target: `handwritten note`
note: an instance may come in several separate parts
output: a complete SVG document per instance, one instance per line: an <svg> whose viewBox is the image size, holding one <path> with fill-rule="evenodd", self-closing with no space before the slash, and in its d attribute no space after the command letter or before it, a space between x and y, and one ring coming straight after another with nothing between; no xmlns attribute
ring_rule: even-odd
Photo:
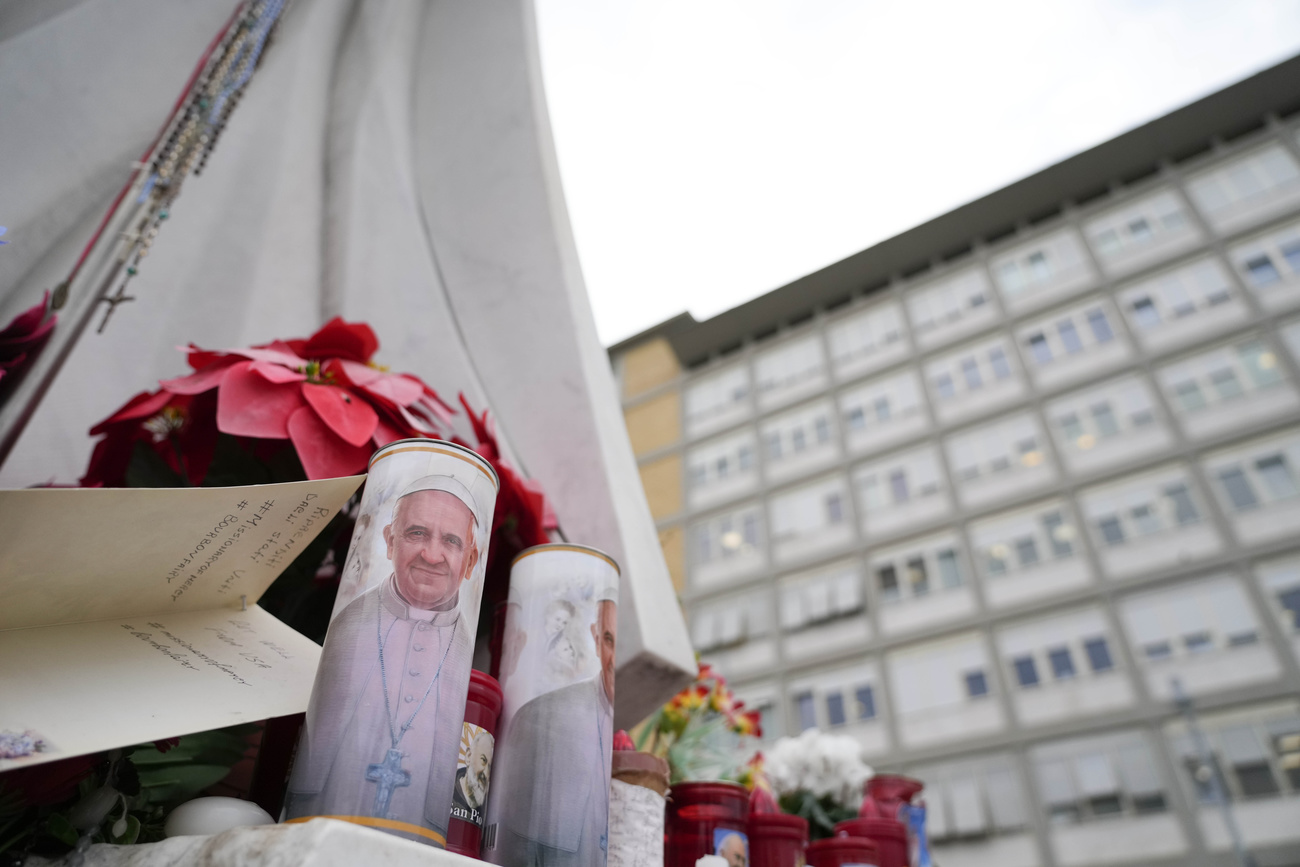
<svg viewBox="0 0 1300 867"><path fill-rule="evenodd" d="M19 764L35 763L238 723L301 712L306 706L321 649L256 606L244 611L223 609L0 632L0 730L36 733L46 748L23 759L0 759L0 771Z"/></svg>
<svg viewBox="0 0 1300 867"><path fill-rule="evenodd" d="M0 718L0 736L40 746L28 756L0 759L0 770L305 710L321 649L254 605L266 588L338 513L364 477L289 484L207 489L38 489L0 492Z"/></svg>
<svg viewBox="0 0 1300 867"><path fill-rule="evenodd" d="M243 595L251 604L340 511L363 477L227 488L151 489L36 489L0 492L0 585L6 603L0 607L0 629L187 611L238 604Z"/></svg>

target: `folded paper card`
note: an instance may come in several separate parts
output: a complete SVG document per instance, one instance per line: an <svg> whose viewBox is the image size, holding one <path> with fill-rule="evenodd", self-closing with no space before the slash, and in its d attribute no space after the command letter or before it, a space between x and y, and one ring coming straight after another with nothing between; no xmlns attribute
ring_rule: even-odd
<svg viewBox="0 0 1300 867"><path fill-rule="evenodd" d="M321 648L255 605L261 594L337 514L365 477L242 487L166 489L35 489L0 491L0 734L0 770L305 711Z"/></svg>

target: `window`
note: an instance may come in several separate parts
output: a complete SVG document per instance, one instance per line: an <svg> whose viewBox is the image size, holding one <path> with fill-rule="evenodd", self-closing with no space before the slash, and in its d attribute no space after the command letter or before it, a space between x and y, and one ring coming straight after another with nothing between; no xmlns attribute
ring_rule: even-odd
<svg viewBox="0 0 1300 867"><path fill-rule="evenodd" d="M907 560L906 571L911 587L912 595L917 597L927 595L930 589L927 571L924 559L919 557Z"/></svg>
<svg viewBox="0 0 1300 867"><path fill-rule="evenodd" d="M1044 335L1040 333L1031 336L1029 340L1029 345L1034 361L1039 364L1046 364L1052 360L1052 355L1046 339Z"/></svg>
<svg viewBox="0 0 1300 867"><path fill-rule="evenodd" d="M956 274L944 277L939 283L923 288L909 291L907 303L917 333L921 335L951 327L974 312L983 308L986 303L987 283L980 268L970 268Z"/></svg>
<svg viewBox="0 0 1300 867"><path fill-rule="evenodd" d="M1183 636L1184 646L1189 654L1195 654L1205 652L1213 649L1214 645L1211 635L1205 631L1198 631Z"/></svg>
<svg viewBox="0 0 1300 867"><path fill-rule="evenodd" d="M1300 632L1300 587L1277 592L1279 604L1283 610L1287 612L1293 629Z"/></svg>
<svg viewBox="0 0 1300 867"><path fill-rule="evenodd" d="M1045 368L1112 343L1115 336L1105 310L1094 302L1032 323L1018 332L1019 338L1027 349L1029 357L1038 368Z"/></svg>
<svg viewBox="0 0 1300 867"><path fill-rule="evenodd" d="M954 588L962 585L962 580L955 550L950 549L939 551L937 558L939 566L940 581L945 588Z"/></svg>
<svg viewBox="0 0 1300 867"><path fill-rule="evenodd" d="M1011 375L1011 369L1005 353L1000 347L994 347L988 351L989 362L996 379L1001 380L1008 379Z"/></svg>
<svg viewBox="0 0 1300 867"><path fill-rule="evenodd" d="M1219 471L1219 479L1235 510L1242 511L1252 509L1258 506L1258 499L1240 467L1235 466Z"/></svg>
<svg viewBox="0 0 1300 867"><path fill-rule="evenodd" d="M831 354L836 364L841 366L854 362L877 358L887 358L890 354L889 350L902 350L902 325L901 312L895 304L883 304L834 322L827 328Z"/></svg>
<svg viewBox="0 0 1300 867"><path fill-rule="evenodd" d="M842 523L844 518L841 494L836 493L827 496L826 501L827 519L831 525Z"/></svg>
<svg viewBox="0 0 1300 867"><path fill-rule="evenodd" d="M1160 324L1160 316L1150 298L1144 296L1136 299L1132 302L1132 306L1137 324L1144 329L1150 329Z"/></svg>
<svg viewBox="0 0 1300 867"><path fill-rule="evenodd" d="M906 474L901 470L897 470L890 473L889 478L890 488L893 498L896 503L905 503L909 498L909 493Z"/></svg>
<svg viewBox="0 0 1300 867"><path fill-rule="evenodd" d="M846 721L846 717L843 696L838 690L827 695L826 700L828 723L829 727L835 727L844 725Z"/></svg>
<svg viewBox="0 0 1300 867"><path fill-rule="evenodd" d="M740 513L730 513L693 526L696 562L701 565L753 553L758 545L758 516L755 511L747 510Z"/></svg>
<svg viewBox="0 0 1300 867"><path fill-rule="evenodd" d="M1031 687L1039 685L1039 678L1033 657L1027 655L1013 659L1013 664L1019 685L1023 687Z"/></svg>
<svg viewBox="0 0 1300 867"><path fill-rule="evenodd" d="M831 432L829 420L826 416L818 416L815 421L816 438L819 444L824 444L829 442L831 438Z"/></svg>
<svg viewBox="0 0 1300 867"><path fill-rule="evenodd" d="M1178 383L1174 386L1175 396L1179 407L1187 414L1193 413L1205 407L1207 403L1199 386L1193 379Z"/></svg>
<svg viewBox="0 0 1300 867"><path fill-rule="evenodd" d="M1012 378L1013 374L1006 351L1000 340L977 347L971 347L931 362L926 367L926 374L932 384L937 402L944 402L983 393L995 384Z"/></svg>
<svg viewBox="0 0 1300 867"><path fill-rule="evenodd" d="M1098 673L1111 670L1114 666L1107 641L1103 636L1085 640L1084 647L1092 671Z"/></svg>
<svg viewBox="0 0 1300 867"><path fill-rule="evenodd" d="M1091 406L1091 413L1100 436L1105 437L1113 436L1121 432L1109 403L1104 402Z"/></svg>
<svg viewBox="0 0 1300 867"><path fill-rule="evenodd" d="M708 377L688 386L685 395L685 407L688 423L701 424L743 407L749 395L749 379L747 371L742 367L737 367Z"/></svg>
<svg viewBox="0 0 1300 867"><path fill-rule="evenodd" d="M1180 525L1187 525L1199 522L1199 515L1186 486L1180 483L1164 487L1164 494L1170 501L1174 507L1176 521Z"/></svg>
<svg viewBox="0 0 1300 867"><path fill-rule="evenodd" d="M978 698L988 695L989 690L985 674L981 669L975 671L967 672L964 677L967 693L970 698Z"/></svg>
<svg viewBox="0 0 1300 867"><path fill-rule="evenodd" d="M1063 646L1048 650L1048 656L1052 669L1054 678L1059 680L1074 677L1076 673L1071 653L1068 647Z"/></svg>
<svg viewBox="0 0 1300 867"><path fill-rule="evenodd" d="M1284 456L1280 454L1275 454L1256 460L1255 464L1258 474L1263 480L1268 491L1274 500L1295 497L1298 491L1295 480L1287 464Z"/></svg>
<svg viewBox="0 0 1300 867"><path fill-rule="evenodd" d="M1063 284L1062 288L1077 288L1077 281L1067 282L1073 278L1088 274L1088 269L1081 244L1072 230L1062 229L1022 245L1018 248L996 256L991 263L999 288L1007 300L1014 305L1022 299Z"/></svg>
<svg viewBox="0 0 1300 867"><path fill-rule="evenodd" d="M1122 305L1130 314L1131 321L1140 331L1150 333L1164 329L1171 323L1197 316L1233 299L1232 284L1226 272L1216 259L1206 257L1147 279L1121 292Z"/></svg>
<svg viewBox="0 0 1300 867"><path fill-rule="evenodd" d="M914 373L909 372L873 381L846 392L840 399L840 406L852 432L889 430L890 426L920 414L921 410L919 383Z"/></svg>
<svg viewBox="0 0 1300 867"><path fill-rule="evenodd" d="M795 697L795 701L799 720L800 731L803 731L817 726L816 711L814 703L814 698L811 692L802 692Z"/></svg>
<svg viewBox="0 0 1300 867"><path fill-rule="evenodd" d="M1073 354L1083 350L1083 345L1081 341L1077 330L1074 324L1071 320L1066 319L1058 323L1057 330L1063 344L1068 354Z"/></svg>
<svg viewBox="0 0 1300 867"><path fill-rule="evenodd" d="M1300 176L1295 163L1281 145L1275 144L1211 169L1192 178L1188 185L1190 194L1212 222L1222 223L1261 206L1280 190L1292 187Z"/></svg>
<svg viewBox="0 0 1300 867"><path fill-rule="evenodd" d="M1211 372L1209 378L1219 399L1225 401L1241 396L1244 392L1234 370L1228 366Z"/></svg>
<svg viewBox="0 0 1300 867"><path fill-rule="evenodd" d="M1098 526L1104 542L1108 545L1116 545L1121 544L1126 540L1118 518L1114 516L1107 516L1098 520Z"/></svg>
<svg viewBox="0 0 1300 867"><path fill-rule="evenodd" d="M1264 287L1282 280L1281 276L1271 259L1264 254L1248 260L1244 263L1249 281L1254 287Z"/></svg>
<svg viewBox="0 0 1300 867"><path fill-rule="evenodd" d="M1073 536L1073 527L1067 526L1060 512L1051 512L1043 516L1042 521L1054 557L1068 557L1073 555L1073 549L1071 543Z"/></svg>
<svg viewBox="0 0 1300 867"><path fill-rule="evenodd" d="M878 571L878 580L882 599L886 601L894 600L900 598L900 590L895 567L891 565L884 565Z"/></svg>
<svg viewBox="0 0 1300 867"><path fill-rule="evenodd" d="M1114 336L1113 331L1105 314L1099 307L1087 312L1087 321L1097 343L1102 344L1109 342Z"/></svg>
<svg viewBox="0 0 1300 867"><path fill-rule="evenodd" d="M1037 563L1039 560L1036 543L1033 537L1028 537L1016 540L1015 545L1017 558L1021 567L1027 567Z"/></svg>
<svg viewBox="0 0 1300 867"><path fill-rule="evenodd" d="M1176 195L1166 190L1111 210L1088 223L1085 232L1092 241L1100 258L1108 262L1117 261L1127 256L1150 248L1185 231L1187 222Z"/></svg>
<svg viewBox="0 0 1300 867"><path fill-rule="evenodd" d="M873 689L870 685L858 687L855 692L855 696L857 704L857 719L862 721L874 719L876 715L876 710Z"/></svg>
<svg viewBox="0 0 1300 867"><path fill-rule="evenodd" d="M793 388L822 374L824 365L820 343L817 337L806 337L789 341L761 352L755 357L754 366L757 392L761 395L770 392Z"/></svg>
<svg viewBox="0 0 1300 867"><path fill-rule="evenodd" d="M1157 641L1145 644L1142 649L1147 659L1153 661L1158 661L1170 658L1172 655L1172 649L1169 641Z"/></svg>

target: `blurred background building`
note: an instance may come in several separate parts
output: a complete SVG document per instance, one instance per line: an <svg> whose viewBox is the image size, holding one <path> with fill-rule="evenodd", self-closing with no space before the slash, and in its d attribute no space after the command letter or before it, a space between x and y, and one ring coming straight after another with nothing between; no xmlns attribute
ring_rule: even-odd
<svg viewBox="0 0 1300 867"><path fill-rule="evenodd" d="M940 865L1233 864L1229 830L1212 796L1213 781L1172 698L1175 678L1190 697L1233 801L1236 823L1260 864L1300 864L1300 256L1300 61L1295 58L704 323L683 314L610 348L629 435L695 645L763 715L768 740L815 726L856 736L868 762L923 778Z"/></svg>

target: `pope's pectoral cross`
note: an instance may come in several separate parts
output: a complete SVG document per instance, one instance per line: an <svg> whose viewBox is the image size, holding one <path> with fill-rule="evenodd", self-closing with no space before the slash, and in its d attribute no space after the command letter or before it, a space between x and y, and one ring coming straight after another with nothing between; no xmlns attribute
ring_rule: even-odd
<svg viewBox="0 0 1300 867"><path fill-rule="evenodd" d="M397 749L389 749L383 763L369 764L366 779L377 783L377 787L373 812L376 818L387 818L392 796L396 788L409 786L411 779L410 772L401 768L402 753Z"/></svg>

